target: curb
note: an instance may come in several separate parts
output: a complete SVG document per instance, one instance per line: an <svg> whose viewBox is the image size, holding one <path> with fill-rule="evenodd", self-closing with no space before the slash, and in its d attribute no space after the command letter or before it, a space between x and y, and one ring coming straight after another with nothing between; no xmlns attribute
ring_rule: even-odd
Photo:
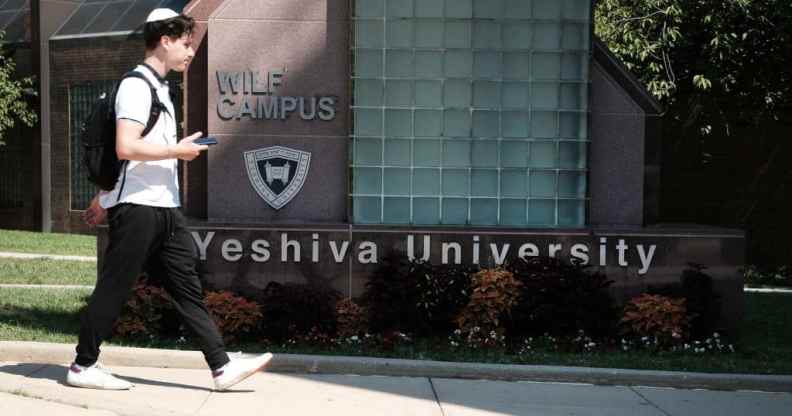
<svg viewBox="0 0 792 416"><path fill-rule="evenodd" d="M584 383L599 385L623 385L735 391L742 390L792 393L792 375L719 374L578 367L467 363L363 357L286 354L276 354L269 371L287 373L374 375L398 377L456 378L513 381ZM102 348L102 363L113 366L201 369L207 368L201 352L108 346ZM72 361L74 356L74 345L34 342L0 341L0 361L65 365Z"/></svg>

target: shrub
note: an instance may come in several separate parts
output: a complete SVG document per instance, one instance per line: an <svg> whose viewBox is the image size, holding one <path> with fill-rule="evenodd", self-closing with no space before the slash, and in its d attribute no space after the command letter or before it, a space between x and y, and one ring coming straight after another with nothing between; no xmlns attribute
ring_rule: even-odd
<svg viewBox="0 0 792 416"><path fill-rule="evenodd" d="M545 257L529 257L514 261L506 266L522 284L520 302L514 309L507 325L507 331L514 336L539 336L545 334L564 336L576 334L581 330L591 336L601 337L615 335L619 317L619 311L607 288L614 282L608 279L603 273L589 273L586 266L564 262L560 259Z"/></svg>
<svg viewBox="0 0 792 416"><path fill-rule="evenodd" d="M458 324L463 336L467 336L467 344L478 344L485 346L502 344L504 330L502 324L502 317L508 315L513 307L518 303L521 284L511 272L497 268L483 270L473 275L471 279L471 290L470 301L462 310L457 320Z"/></svg>
<svg viewBox="0 0 792 416"><path fill-rule="evenodd" d="M418 308L418 304L420 297L420 290L419 281L431 276L432 270L430 264L418 261L411 262L399 257L386 257L379 268L374 271L366 283L365 290L360 299L362 305L367 309L371 331L380 333L396 330L418 333L428 332L429 324L423 319L423 315Z"/></svg>
<svg viewBox="0 0 792 416"><path fill-rule="evenodd" d="M623 333L628 336L653 338L661 345L668 345L680 343L687 339L688 334L689 322L685 305L685 299L676 299L660 295L642 294L630 300L625 307L621 321Z"/></svg>
<svg viewBox="0 0 792 416"><path fill-rule="evenodd" d="M392 331L387 331L377 336L373 336L373 340L368 341L368 343L383 351L392 351L402 346L411 344L413 340L404 332L390 330Z"/></svg>
<svg viewBox="0 0 792 416"><path fill-rule="evenodd" d="M134 287L132 295L122 309L121 315L114 325L114 333L122 337L135 336L147 336L163 333L163 315L175 310L166 292L161 288L148 285L143 281Z"/></svg>
<svg viewBox="0 0 792 416"><path fill-rule="evenodd" d="M311 332L327 334L335 332L336 318L336 304L341 297L339 292L329 287L315 284L303 284L270 282L261 293L257 294L255 301L260 305L262 314L265 318L262 322L261 328L265 336L276 342L281 342L299 335L304 335Z"/></svg>
<svg viewBox="0 0 792 416"><path fill-rule="evenodd" d="M456 327L456 319L470 300L471 288L471 276L477 271L474 267L454 266L431 266L430 272L417 282L418 296L417 306L419 310L420 319L427 323L427 330L433 333L447 333Z"/></svg>
<svg viewBox="0 0 792 416"><path fill-rule="evenodd" d="M694 338L704 338L719 330L723 332L723 328L718 328L718 323L720 319L720 297L714 292L712 278L703 272L705 268L699 265L691 264L689 268L683 271L679 284L662 287L650 287L648 293L661 295L673 298L682 298L686 300L687 315L690 323L690 335Z"/></svg>
<svg viewBox="0 0 792 416"><path fill-rule="evenodd" d="M792 287L792 269L788 266L782 266L772 270L762 270L756 266L750 265L742 269L745 284L753 286L767 286L788 287Z"/></svg>
<svg viewBox="0 0 792 416"><path fill-rule="evenodd" d="M368 322L366 310L349 298L345 298L336 303L336 309L337 325L336 330L339 338L347 338L355 336L361 336L368 331Z"/></svg>
<svg viewBox="0 0 792 416"><path fill-rule="evenodd" d="M258 327L262 315L258 305L254 302L250 301L226 291L227 292L207 292L205 296L206 307L221 333L226 341L232 341L244 333L249 333Z"/></svg>
<svg viewBox="0 0 792 416"><path fill-rule="evenodd" d="M461 310L469 301L470 274L476 270L472 267L458 266L437 266L418 260L408 261L402 256L389 256L384 259L381 266L370 276L360 300L368 311L371 330L378 333L406 331L413 334L428 335L439 332L444 332L456 327L455 320Z"/></svg>
<svg viewBox="0 0 792 416"><path fill-rule="evenodd" d="M296 345L324 348L334 348L337 344L337 338L333 337L330 333L318 327L314 326L306 331L291 331L295 334L286 340L286 344Z"/></svg>

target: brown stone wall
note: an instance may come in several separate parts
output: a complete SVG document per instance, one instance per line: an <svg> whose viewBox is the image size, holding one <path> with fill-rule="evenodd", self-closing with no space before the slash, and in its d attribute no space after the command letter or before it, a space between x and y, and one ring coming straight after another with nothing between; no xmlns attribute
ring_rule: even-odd
<svg viewBox="0 0 792 416"><path fill-rule="evenodd" d="M207 33L209 16L222 4L224 0L193 0L185 7L183 12L195 19L196 25L193 34L193 44L196 54L184 78L185 106L185 131L189 134L199 131L208 132L206 105L208 99L206 89L207 81L207 56L208 40ZM185 208L186 215L197 218L207 218L207 158L205 154L185 165L181 182L188 185L182 188L182 203Z"/></svg>
<svg viewBox="0 0 792 416"><path fill-rule="evenodd" d="M222 144L208 151L207 172L207 216L210 221L253 222L271 224L338 224L347 222L349 116L350 88L348 3L344 0L227 0L208 19L205 105L207 129L210 135L218 137ZM302 190L288 204L277 209L271 208L257 193L248 175L243 153L280 146L312 154ZM217 104L229 100L232 106L240 106L243 101L256 103L258 98L275 100L279 97L325 97L333 100L336 116L329 120L308 117L304 119L297 114L278 117L229 117L222 115ZM226 71L257 71L265 76L271 71L282 71L282 85L267 93L222 91L217 73Z"/></svg>

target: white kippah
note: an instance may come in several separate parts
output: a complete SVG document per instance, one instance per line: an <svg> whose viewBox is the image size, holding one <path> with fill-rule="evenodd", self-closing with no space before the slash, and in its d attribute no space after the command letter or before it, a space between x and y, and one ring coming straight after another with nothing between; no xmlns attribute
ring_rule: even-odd
<svg viewBox="0 0 792 416"><path fill-rule="evenodd" d="M145 23L147 23L165 20L175 17L179 16L179 14L172 10L167 8L158 8L151 11L147 18Z"/></svg>

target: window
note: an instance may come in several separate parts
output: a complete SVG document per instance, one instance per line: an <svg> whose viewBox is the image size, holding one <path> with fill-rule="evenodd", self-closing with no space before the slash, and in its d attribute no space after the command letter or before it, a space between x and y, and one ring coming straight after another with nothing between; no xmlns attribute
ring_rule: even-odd
<svg viewBox="0 0 792 416"><path fill-rule="evenodd" d="M356 0L354 10L353 61L352 203L354 223L369 224L462 225L576 227L585 224L586 184L589 22L590 0Z"/></svg>

